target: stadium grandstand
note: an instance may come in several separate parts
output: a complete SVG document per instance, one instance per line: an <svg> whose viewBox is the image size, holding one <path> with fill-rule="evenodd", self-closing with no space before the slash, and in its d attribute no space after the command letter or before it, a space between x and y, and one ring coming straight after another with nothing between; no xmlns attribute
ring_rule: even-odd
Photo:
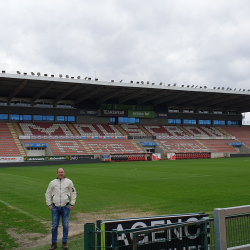
<svg viewBox="0 0 250 250"><path fill-rule="evenodd" d="M175 154L177 159L223 157L230 157L234 155L250 155L250 126L242 126L242 113L250 112L250 91L216 87L212 89L203 86L168 84L138 81L131 81L127 83L120 81L101 81L87 77L83 79L80 77L58 76L36 73L25 73L9 74L4 71L0 74L0 153L1 163L16 158L24 158L45 156L95 155L93 156L110 155L110 160L152 160L152 155L157 154L164 158Z"/></svg>

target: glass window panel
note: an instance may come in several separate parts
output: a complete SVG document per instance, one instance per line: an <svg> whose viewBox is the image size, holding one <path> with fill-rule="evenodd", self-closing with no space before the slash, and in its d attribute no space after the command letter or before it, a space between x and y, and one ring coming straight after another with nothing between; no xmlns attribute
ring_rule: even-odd
<svg viewBox="0 0 250 250"><path fill-rule="evenodd" d="M64 121L65 120L64 116L57 116L57 121Z"/></svg>
<svg viewBox="0 0 250 250"><path fill-rule="evenodd" d="M41 115L34 115L34 121L42 121L43 120L43 116Z"/></svg>
<svg viewBox="0 0 250 250"><path fill-rule="evenodd" d="M76 117L74 116L68 116L68 121L73 122L77 121L76 120Z"/></svg>

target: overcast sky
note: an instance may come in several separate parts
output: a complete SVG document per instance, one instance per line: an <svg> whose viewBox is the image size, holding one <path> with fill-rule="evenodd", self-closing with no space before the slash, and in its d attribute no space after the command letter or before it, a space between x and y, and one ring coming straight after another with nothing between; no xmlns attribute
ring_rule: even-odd
<svg viewBox="0 0 250 250"><path fill-rule="evenodd" d="M30 73L31 71L57 75L61 74L65 75L97 78L104 81L114 80L127 82L132 81L148 81L156 83L163 82L167 84L206 86L210 88L216 87L250 88L250 0L244 0L169 0L84 0L0 0L1 13L0 18L0 70L6 70L9 74L18 71Z"/></svg>

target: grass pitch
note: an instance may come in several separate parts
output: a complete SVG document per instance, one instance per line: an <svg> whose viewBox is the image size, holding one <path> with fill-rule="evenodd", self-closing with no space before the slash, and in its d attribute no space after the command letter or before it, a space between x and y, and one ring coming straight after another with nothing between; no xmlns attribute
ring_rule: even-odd
<svg viewBox="0 0 250 250"><path fill-rule="evenodd" d="M64 165L66 176L73 181L77 191L77 198L76 205L71 215L82 212L99 212L104 210L115 211L120 209L130 211L152 212L156 215L165 214L197 212L204 211L212 214L214 208L246 205L250 203L249 185L250 167L250 158L229 158L225 159L210 159L149 162L131 162L71 165ZM42 222L51 220L51 214L45 203L45 192L50 181L56 177L57 166L0 168L0 249L12 249L17 245L7 232L13 229L18 233L22 234L30 232L43 234L48 231L48 227Z"/></svg>

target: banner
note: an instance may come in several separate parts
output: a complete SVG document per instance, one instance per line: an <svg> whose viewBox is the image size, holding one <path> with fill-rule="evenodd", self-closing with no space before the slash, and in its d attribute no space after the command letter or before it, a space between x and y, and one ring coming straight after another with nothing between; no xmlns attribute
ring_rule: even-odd
<svg viewBox="0 0 250 250"><path fill-rule="evenodd" d="M77 110L78 115L91 116L96 116L97 115L97 111L95 110L96 111L84 110Z"/></svg>
<svg viewBox="0 0 250 250"><path fill-rule="evenodd" d="M0 163L13 162L23 162L24 161L24 157L0 157Z"/></svg>
<svg viewBox="0 0 250 250"><path fill-rule="evenodd" d="M127 117L128 115L128 111L124 110L109 110L106 109L102 110L98 110L98 116L103 116L118 117Z"/></svg>
<svg viewBox="0 0 250 250"><path fill-rule="evenodd" d="M128 139L128 137L126 136L19 136L19 139L58 139L56 140L65 139ZM41 142L40 144L42 144ZM23 138L24 137L26 138Z"/></svg>
<svg viewBox="0 0 250 250"><path fill-rule="evenodd" d="M161 160L161 154L159 153L153 153L152 156L152 161L154 161Z"/></svg>
<svg viewBox="0 0 250 250"><path fill-rule="evenodd" d="M147 227L153 226L170 224L184 222L190 222L197 221L201 219L207 219L209 218L208 214L199 213L195 214L187 214L167 215L151 217L125 219L115 220L101 221L97 221L97 227L100 227L102 232L101 236L101 240L102 248L104 250L110 249L112 242L111 232L114 230L120 231L124 230L140 228ZM168 240L174 241L176 244L176 246L182 246L181 242L178 242L182 239L177 237L176 236L181 234L188 237L190 244L190 248L186 249L197 249L195 238L199 236L195 233L194 231L192 235L188 232L195 228L191 228L187 227L183 229L182 228L182 232L175 230L172 231L172 236ZM133 243L132 234L128 233L120 234L120 236L116 238L119 242L119 247L126 246L127 250L133 250ZM156 233L152 232L154 238L162 237L161 232ZM194 229L199 232L200 228L198 227ZM161 248L167 249L165 246ZM179 247L175 249L180 249ZM210 240L208 237L208 241Z"/></svg>
<svg viewBox="0 0 250 250"><path fill-rule="evenodd" d="M140 142L140 145L143 146L157 146L157 143L155 142Z"/></svg>
<svg viewBox="0 0 250 250"><path fill-rule="evenodd" d="M170 160L176 160L176 154L174 153L167 153L167 158Z"/></svg>
<svg viewBox="0 0 250 250"><path fill-rule="evenodd" d="M37 156L35 157L24 157L24 161L55 161L68 160L71 158L68 156Z"/></svg>
<svg viewBox="0 0 250 250"><path fill-rule="evenodd" d="M111 161L110 157L111 159L110 155L101 155L101 161L105 161L106 162Z"/></svg>
<svg viewBox="0 0 250 250"><path fill-rule="evenodd" d="M154 111L133 111L129 110L128 113L128 117L144 118L154 118Z"/></svg>

